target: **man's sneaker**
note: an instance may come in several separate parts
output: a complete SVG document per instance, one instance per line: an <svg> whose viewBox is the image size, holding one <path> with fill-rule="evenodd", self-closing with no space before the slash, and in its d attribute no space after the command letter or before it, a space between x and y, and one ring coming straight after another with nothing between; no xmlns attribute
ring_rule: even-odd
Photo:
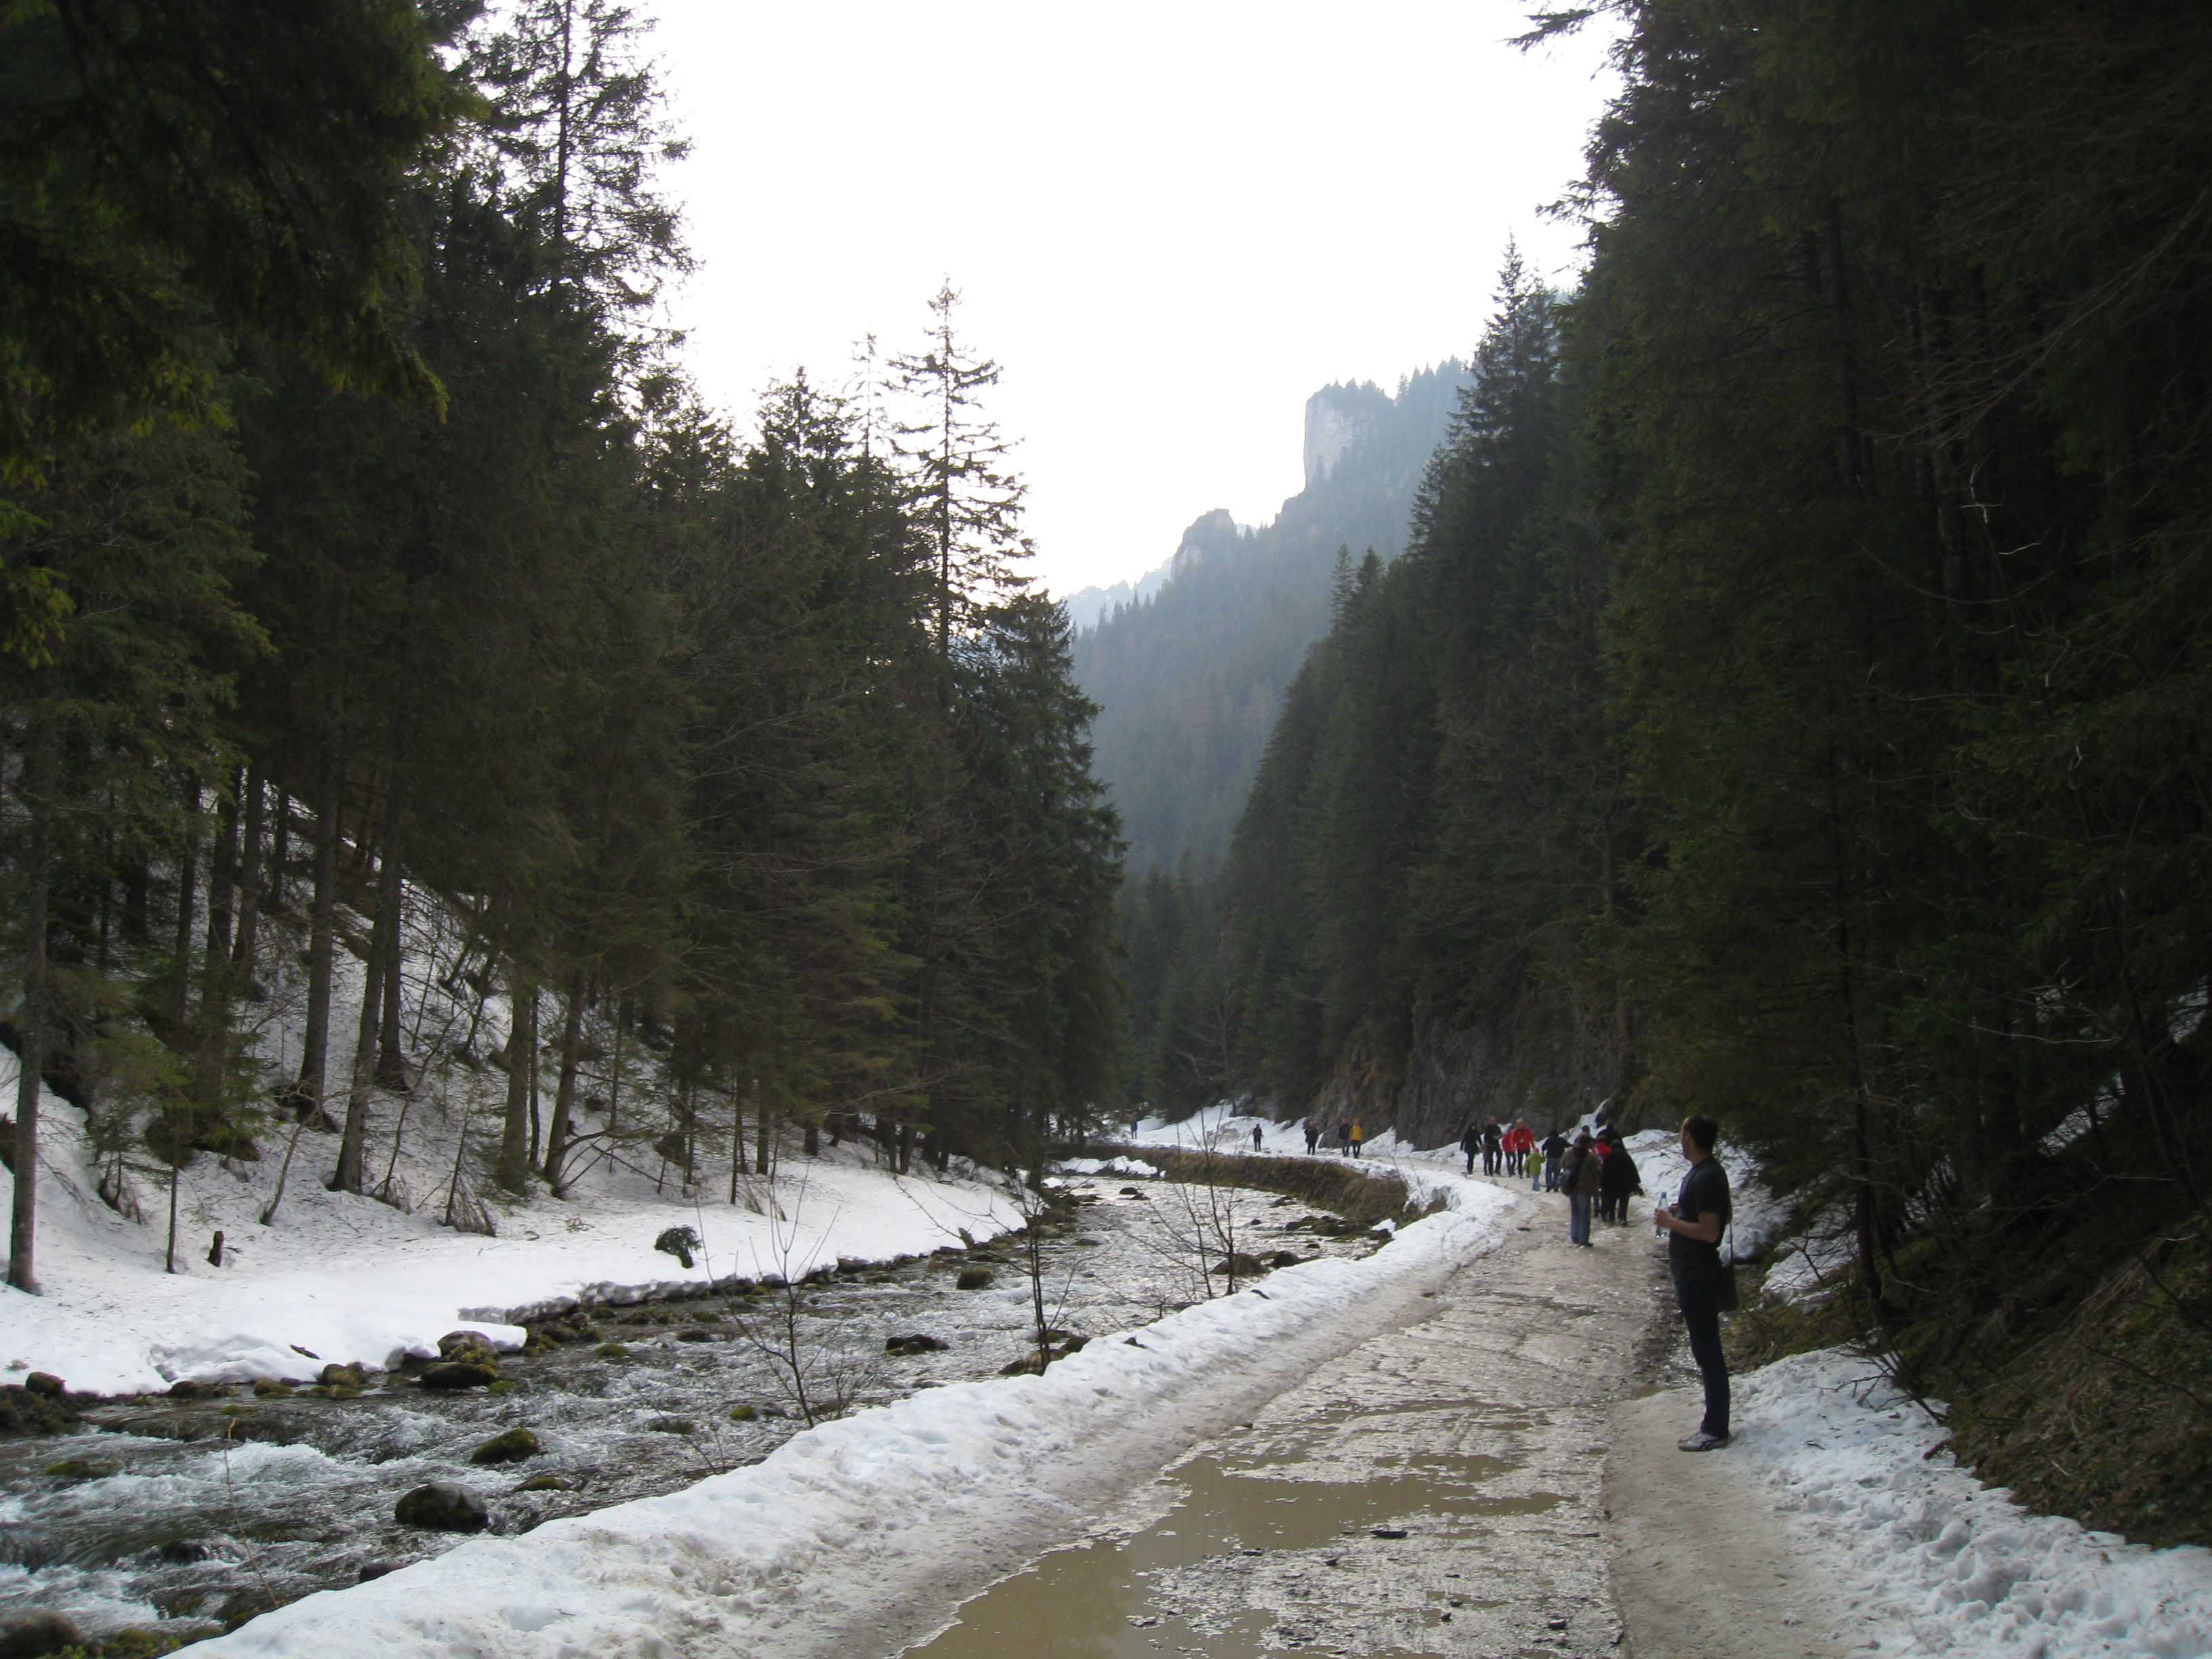
<svg viewBox="0 0 2212 1659"><path fill-rule="evenodd" d="M1692 1453L1703 1452L1717 1449L1728 1443L1729 1437L1725 1435L1715 1435L1701 1430L1678 1442L1680 1450Z"/></svg>

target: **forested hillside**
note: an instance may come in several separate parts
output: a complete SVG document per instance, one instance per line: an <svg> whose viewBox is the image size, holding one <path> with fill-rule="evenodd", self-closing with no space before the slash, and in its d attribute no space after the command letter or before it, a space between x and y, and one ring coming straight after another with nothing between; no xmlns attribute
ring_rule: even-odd
<svg viewBox="0 0 2212 1659"><path fill-rule="evenodd" d="M364 1193L370 1126L396 1155L414 1091L399 1037L430 994L512 1010L512 1036L493 1049L473 1020L440 1063L505 1073L504 1103L454 1189L561 1192L583 1159L637 1145L684 1166L714 1126L872 1131L897 1164L962 1152L1003 1164L1080 1122L1115 1077L1121 1028L1110 942L1117 830L1095 783L1064 617L1019 577L1021 490L982 406L997 371L958 337L951 292L883 393L889 433L801 379L771 393L748 435L696 404L654 320L660 285L686 258L654 167L675 152L629 11L589 0L533 0L434 39L427 22L470 11L359 0L323 9L18 7L0 21L0 349L8 399L0 441L6 922L20 989L1 1033L25 1061L8 1146L15 1177L10 1282L33 1285L40 1109L49 1090L83 1110L112 1167L252 1158L307 1125L318 1180ZM462 964L434 988L402 974L400 937L428 904L461 939ZM357 1030L333 1029L332 981L347 951L367 975ZM611 1079L641 1091L586 1128L581 1097ZM269 1001L299 970L304 1004L280 1019Z"/></svg>
<svg viewBox="0 0 2212 1659"><path fill-rule="evenodd" d="M1594 137L1586 197L1594 257L1580 292L1553 295L1511 264L1456 423L1426 476L1404 556L1363 563L1289 692L1218 884L1145 890L1133 936L1145 1079L1165 1099L1254 1091L1282 1114L1358 1112L1432 1143L1477 1109L1559 1121L1600 1103L1651 1122L1710 1111L1832 1241L1850 1293L1833 1305L1914 1382L1954 1399L1956 1443L2030 1500L2152 1540L2207 1535L2205 1172L2212 1151L2212 327L2207 325L2209 13L2075 0L1836 9L1650 0L1623 5L1625 88Z"/></svg>
<svg viewBox="0 0 2212 1659"><path fill-rule="evenodd" d="M1305 427L1305 486L1267 527L1243 529L1219 509L1199 518L1185 533L1158 591L1112 611L1074 640L1076 681L1101 709L1096 726L1097 769L1124 823L1132 870L1209 866L1223 854L1282 695L1307 647L1328 628L1333 571L1340 554L1394 556L1403 544L1406 514L1428 457L1443 434L1463 371L1455 361L1408 376L1395 397L1368 383L1329 386L1309 399Z"/></svg>

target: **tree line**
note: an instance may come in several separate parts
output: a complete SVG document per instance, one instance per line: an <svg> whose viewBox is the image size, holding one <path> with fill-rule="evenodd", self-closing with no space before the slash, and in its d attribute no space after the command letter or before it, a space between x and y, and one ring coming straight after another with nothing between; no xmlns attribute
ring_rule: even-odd
<svg viewBox="0 0 2212 1659"><path fill-rule="evenodd" d="M1778 1187L1836 1229L1855 1319L1915 1381L1968 1402L1956 1431L2006 1480L2148 1537L2203 1527L2203 1412L2182 1357L2204 1346L2212 896L2212 353L2203 188L2212 125L2194 85L2212 45L2203 9L2071 0L1845 8L1620 0L1622 89L1594 132L1583 192L1591 260L1577 292L1553 295L1511 262L1455 428L1430 467L1405 555L1342 572L1334 626L1292 685L1218 883L1148 882L1133 936L1139 1075L1168 1098L1253 1092L1289 1114L1351 1101L1438 1133L1474 1111L1713 1113ZM2085 1329L2108 1302L2148 1322ZM2036 1419L2037 1399L2064 1396L2071 1419ZM1539 19L1536 38L1595 14Z"/></svg>
<svg viewBox="0 0 2212 1659"><path fill-rule="evenodd" d="M565 1191L616 1120L585 1127L580 1075L650 1056L658 1092L628 1128L688 1168L715 1112L742 1166L744 1125L874 1133L891 1159L1024 1161L1113 1091L1121 1024L1111 931L1118 827L1090 773L1089 705L1073 685L1066 619L1019 575L1021 488L984 404L999 370L962 338L949 285L923 341L870 386L835 392L799 379L770 392L749 436L701 405L683 379L657 301L687 257L655 169L678 155L630 10L611 0L529 0L488 21L471 7L357 0L312 9L52 0L0 23L1 265L1 834L19 998L0 1031L17 1054L10 1282L33 1288L40 1103L50 1091L83 1109L102 1155L258 1157L257 1133L327 1127L333 1188L371 1191L370 1123L405 1111L421 1004L458 998L477 1012L446 1060L506 1077L480 1150L486 1189ZM412 950L427 906L453 927L433 987ZM357 1025L337 1030L336 984L357 981Z"/></svg>

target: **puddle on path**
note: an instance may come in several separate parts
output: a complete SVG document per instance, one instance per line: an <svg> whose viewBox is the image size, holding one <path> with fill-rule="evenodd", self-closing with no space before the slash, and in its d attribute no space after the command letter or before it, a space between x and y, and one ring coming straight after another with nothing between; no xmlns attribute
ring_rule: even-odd
<svg viewBox="0 0 2212 1659"><path fill-rule="evenodd" d="M1479 1486L1518 1467L1493 1456L1450 1455L1418 1461L1395 1475L1357 1482L1271 1478L1240 1467L1241 1460L1208 1454L1188 1461L1163 1479L1184 1492L1168 1513L1141 1533L1060 1550L962 1606L957 1624L908 1654L908 1659L1159 1659L1167 1653L1204 1654L1209 1659L1259 1659L1267 1655L1325 1655L1341 1650L1312 1643L1276 1613L1240 1605L1232 1616L1200 1604L1217 1599L1163 1582L1182 1570L1206 1567L1224 1575L1264 1570L1278 1552L1314 1552L1298 1568L1328 1572L1326 1547L1370 1540L1378 1530L1461 1536L1490 1516L1541 1513L1565 1501L1556 1493L1486 1497Z"/></svg>

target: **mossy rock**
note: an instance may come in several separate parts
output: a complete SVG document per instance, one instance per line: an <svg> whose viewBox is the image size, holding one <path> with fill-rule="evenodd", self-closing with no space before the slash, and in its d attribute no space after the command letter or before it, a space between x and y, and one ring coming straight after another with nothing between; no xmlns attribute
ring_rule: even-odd
<svg viewBox="0 0 2212 1659"><path fill-rule="evenodd" d="M64 1380L51 1373L33 1370L24 1378L22 1387L31 1394L58 1400L67 1392Z"/></svg>
<svg viewBox="0 0 2212 1659"><path fill-rule="evenodd" d="M988 1288L994 1283L995 1275L990 1267L979 1265L969 1265L962 1268L955 1279L956 1288L965 1291Z"/></svg>
<svg viewBox="0 0 2212 1659"><path fill-rule="evenodd" d="M456 1532L482 1531L489 1522L488 1506L481 1495L455 1482L430 1482L405 1494L395 1506L395 1519L401 1524L428 1529Z"/></svg>
<svg viewBox="0 0 2212 1659"><path fill-rule="evenodd" d="M542 1452L543 1447L538 1436L527 1427L517 1426L505 1431L480 1444L470 1454L469 1462L482 1466L520 1462Z"/></svg>
<svg viewBox="0 0 2212 1659"><path fill-rule="evenodd" d="M516 1492L568 1492L576 1489L574 1482L559 1476L549 1474L534 1476L522 1481L514 1489Z"/></svg>
<svg viewBox="0 0 2212 1659"><path fill-rule="evenodd" d="M256 1396L264 1398L290 1397L295 1390L279 1380L270 1378L260 1378L253 1384L253 1392Z"/></svg>
<svg viewBox="0 0 2212 1659"><path fill-rule="evenodd" d="M357 1366L332 1363L325 1365L317 1378L318 1383L327 1389L347 1389L357 1393L367 1385L365 1376Z"/></svg>
<svg viewBox="0 0 2212 1659"><path fill-rule="evenodd" d="M46 1466L42 1471L46 1476L76 1481L104 1479L120 1473L120 1465L91 1459L70 1458Z"/></svg>
<svg viewBox="0 0 2212 1659"><path fill-rule="evenodd" d="M420 1387L437 1390L453 1390L491 1385L500 1380L498 1373L490 1364L465 1361L444 1361L428 1367L417 1380Z"/></svg>
<svg viewBox="0 0 2212 1659"><path fill-rule="evenodd" d="M72 1620L64 1614L48 1609L29 1608L0 1614L0 1655L9 1659L43 1659L43 1656L62 1654L70 1650L83 1650L84 1638Z"/></svg>
<svg viewBox="0 0 2212 1659"><path fill-rule="evenodd" d="M754 1407L749 1404L741 1404L732 1407L728 1413L729 1419L733 1422L743 1423L755 1421L759 1414Z"/></svg>
<svg viewBox="0 0 2212 1659"><path fill-rule="evenodd" d="M610 1341L599 1345L594 1351L598 1358L615 1360L626 1359L631 1357L629 1350L621 1343Z"/></svg>
<svg viewBox="0 0 2212 1659"><path fill-rule="evenodd" d="M644 1425L649 1431L684 1436L697 1433L697 1425L691 1419L678 1416L661 1416L650 1420Z"/></svg>
<svg viewBox="0 0 2212 1659"><path fill-rule="evenodd" d="M950 1345L944 1340L929 1334L918 1333L890 1337L885 1340L884 1352L890 1355L908 1356L947 1350Z"/></svg>

